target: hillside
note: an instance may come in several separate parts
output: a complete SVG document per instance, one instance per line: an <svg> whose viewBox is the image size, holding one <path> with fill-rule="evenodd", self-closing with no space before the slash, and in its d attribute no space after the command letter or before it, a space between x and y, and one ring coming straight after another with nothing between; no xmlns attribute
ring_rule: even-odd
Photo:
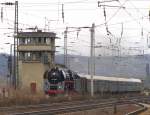
<svg viewBox="0 0 150 115"><path fill-rule="evenodd" d="M3 77L7 76L8 70L7 64L8 56L7 54L0 54L0 77Z"/></svg>
<svg viewBox="0 0 150 115"><path fill-rule="evenodd" d="M146 64L149 64L150 62L150 55L144 55L142 56L135 56L117 57L96 57L95 62L95 74L97 75L108 76L125 77L131 77L140 78L144 79L146 76ZM83 56L79 56L69 55L69 59L68 64L71 69L78 72L83 73L88 73L88 57ZM56 63L59 63L63 64L63 55L56 55L56 60L55 58Z"/></svg>
<svg viewBox="0 0 150 115"><path fill-rule="evenodd" d="M110 76L127 77L131 77L140 78L144 79L146 76L146 64L150 64L150 55L146 55L142 56L135 56L117 57L96 57L95 62L95 74L97 75ZM80 73L88 73L88 59L90 58L85 56L69 55L69 59L68 64L71 69ZM0 77L5 76L6 76L8 72L7 67L7 59L8 55L6 54L0 54ZM62 55L56 55L55 61L57 62L55 63L63 64L64 62L63 58L65 57Z"/></svg>

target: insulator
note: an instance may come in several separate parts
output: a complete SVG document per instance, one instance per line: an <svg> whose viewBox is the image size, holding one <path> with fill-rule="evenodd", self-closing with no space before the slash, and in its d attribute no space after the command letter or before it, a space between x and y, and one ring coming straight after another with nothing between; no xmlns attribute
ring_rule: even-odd
<svg viewBox="0 0 150 115"><path fill-rule="evenodd" d="M149 11L149 22L150 20L150 9Z"/></svg>
<svg viewBox="0 0 150 115"><path fill-rule="evenodd" d="M14 3L10 2L7 2L3 4L7 5L14 5Z"/></svg>
<svg viewBox="0 0 150 115"><path fill-rule="evenodd" d="M3 22L3 6L1 9L1 22Z"/></svg>
<svg viewBox="0 0 150 115"><path fill-rule="evenodd" d="M64 4L62 4L62 14L63 24L64 22Z"/></svg>

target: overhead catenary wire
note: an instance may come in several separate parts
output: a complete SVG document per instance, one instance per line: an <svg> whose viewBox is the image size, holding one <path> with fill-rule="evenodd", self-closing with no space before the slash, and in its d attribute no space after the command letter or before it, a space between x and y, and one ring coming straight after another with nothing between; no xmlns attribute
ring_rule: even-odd
<svg viewBox="0 0 150 115"><path fill-rule="evenodd" d="M140 19L144 18L148 19L149 16L145 15L147 16L136 18L135 19L135 20L132 19L119 22L110 24L108 25L110 26L121 25L119 24L123 23L125 24L130 23L136 20L137 21L138 20L142 20ZM104 26L105 23L100 23L102 24L97 24L96 27L100 27ZM107 20L107 22L108 22L108 21Z"/></svg>
<svg viewBox="0 0 150 115"><path fill-rule="evenodd" d="M111 24L109 24L107 25L111 26ZM73 32L77 32L77 30L76 30ZM53 30L55 30L54 28ZM124 23L124 22L123 21L123 23ZM103 24L103 26L104 26L104 25ZM57 31L57 28L56 29ZM62 29L63 29L63 28L62 27Z"/></svg>
<svg viewBox="0 0 150 115"><path fill-rule="evenodd" d="M133 1L130 1L131 5L136 9L137 13L139 13L143 16L144 16L142 12L131 2ZM143 24L142 23L142 25L141 32L141 38L143 38ZM142 17L142 22L143 23L143 18Z"/></svg>
<svg viewBox="0 0 150 115"><path fill-rule="evenodd" d="M124 23L124 22L123 21L123 23Z"/></svg>
<svg viewBox="0 0 150 115"><path fill-rule="evenodd" d="M35 5L39 6L40 4L40 6L47 5L58 5L58 2L29 2L31 3L27 2L20 2L20 4L27 5L31 5L31 6ZM80 0L76 1L66 2L59 2L61 6L62 3L65 4L86 4L84 3L89 4L93 4L91 3L96 4L94 3L98 1L94 1L90 0L92 1L86 0ZM136 1L136 2L140 1L138 2L144 1L145 2L149 2L149 0L133 0L129 0L135 2ZM118 0L116 0L116 1L117 1Z"/></svg>
<svg viewBox="0 0 150 115"><path fill-rule="evenodd" d="M133 17L131 13L125 9L123 9L128 15L142 27L142 26L140 22L137 22L137 20ZM145 28L142 29L147 30L145 31L150 32ZM119 0L118 2L121 4ZM142 19L143 21L143 17L142 15Z"/></svg>
<svg viewBox="0 0 150 115"><path fill-rule="evenodd" d="M121 8L122 10L122 8L128 0L127 0L122 4L120 4L120 8L119 6L117 10L105 23L107 23L114 17L115 17L120 10ZM123 7L123 9L124 9L124 8Z"/></svg>
<svg viewBox="0 0 150 115"><path fill-rule="evenodd" d="M6 24L10 24L8 25L13 26L13 24L8 23L11 22L15 22L13 20L6 18L4 18L2 19L9 22ZM19 25L23 25L29 27L33 27L30 25L25 23L19 22Z"/></svg>
<svg viewBox="0 0 150 115"><path fill-rule="evenodd" d="M5 14L6 18L7 19L4 19L4 15L3 17L3 21L4 20L6 21L9 26L13 26L13 24L10 24L8 20L9 20L8 17L6 7L4 9L3 15Z"/></svg>
<svg viewBox="0 0 150 115"><path fill-rule="evenodd" d="M108 27L108 23L114 16L115 18L115 16L119 11L121 8L125 8L122 6L128 1L126 0L124 3L119 6L117 7L119 7L117 11L110 17L112 18L109 18L108 22L106 18L106 13L105 6L107 6L107 5L103 4L105 5L100 5L102 6L103 6L104 13L105 23L106 30L108 37L106 38L109 38L110 42L111 45L112 39L110 38L114 37L115 39L115 36L109 31ZM98 3L98 7L100 7L99 4L100 6L99 1ZM109 6L109 4L108 7L112 7L114 6ZM104 2L105 2L105 1L104 0ZM115 5L115 7L116 7L116 6ZM110 37L110 35L111 35L111 36Z"/></svg>
<svg viewBox="0 0 150 115"><path fill-rule="evenodd" d="M45 8L39 9L41 8L36 8L32 9L34 8L30 6L28 7L20 7L20 11L24 11L22 10L27 9L31 11L39 11L52 12L58 12L58 9L57 11L55 7L55 9ZM66 12L75 11L80 11L78 10L83 11L89 11L92 10L90 11L97 10L99 9L95 8L65 8ZM150 8L146 7L145 8L143 7L139 7L141 8L137 8L143 10L147 10ZM128 7L124 9L127 9L132 10L136 10L136 8ZM111 7L107 8L108 9L114 9L112 10L117 9L119 8L113 8L115 7L109 8ZM13 9L11 8L9 9L7 9L11 11ZM61 3L61 5L62 5L62 4Z"/></svg>
<svg viewBox="0 0 150 115"><path fill-rule="evenodd" d="M78 53L76 54L80 54L82 53L74 49L71 49L67 48L68 51ZM57 48L65 49L64 46L61 46Z"/></svg>
<svg viewBox="0 0 150 115"><path fill-rule="evenodd" d="M55 2L37 2L31 3L33 2L29 3L25 2L21 2L21 4L25 4L29 5L27 4L32 5L51 5L49 4L53 5L57 5L59 3ZM93 3L93 1L85 0L76 0L78 1L65 2L60 3L62 2L59 2L61 6L62 3L65 4L77 4L75 3L79 4L77 3L83 3L88 2L89 3Z"/></svg>
<svg viewBox="0 0 150 115"><path fill-rule="evenodd" d="M135 20L131 19L132 20L127 20L123 21L124 24L125 23L126 24L132 22L136 20L141 20L143 18L149 19L148 18L147 14L146 16L138 18L135 18ZM118 22L116 23L109 24L109 26L112 26L110 27L117 25L119 25L121 23L123 22ZM103 26L105 26L105 23L102 23L95 26L97 28ZM51 30L62 30L66 29L63 27L61 28L54 28L56 29L52 28ZM19 23L19 24L24 25L29 27L33 27L31 25L23 23ZM6 20L12 22L14 21L9 19L4 18L4 20ZM77 32L77 30L73 30L75 31L71 31L73 32ZM73 27L76 28L81 28L79 27ZM6 29L11 29L9 28L3 28ZM127 28L127 29L131 29L129 28L131 27ZM2 28L0 28L0 29L4 29ZM131 28L132 30L132 27ZM23 28L22 27L22 29L23 29ZM134 29L134 28L133 27L133 29Z"/></svg>
<svg viewBox="0 0 150 115"><path fill-rule="evenodd" d="M137 12L138 13L140 13L142 17L143 16L145 15L139 10L140 9L136 7L132 2L133 1L129 1L129 2Z"/></svg>
<svg viewBox="0 0 150 115"><path fill-rule="evenodd" d="M108 34L109 31L108 31L108 27L106 22L106 12L105 12L105 6L103 6L104 7L105 26L106 26L106 30ZM122 29L121 36L119 40L117 40L119 44L118 45L120 46L121 38L122 38L123 30ZM143 35L143 28L142 28L142 32L141 35ZM120 3L120 1L118 1L120 3L121 6L123 5ZM127 11L128 15L130 14ZM142 16L142 19L143 19L143 16ZM124 10L126 10L125 8ZM111 37L110 40L111 40ZM125 2L126 2L127 0ZM111 43L111 41L110 42ZM131 15L130 15L131 16ZM122 26L123 27L123 26ZM123 28L122 28L123 29ZM118 50L119 51L119 50ZM119 53L118 53L119 54Z"/></svg>

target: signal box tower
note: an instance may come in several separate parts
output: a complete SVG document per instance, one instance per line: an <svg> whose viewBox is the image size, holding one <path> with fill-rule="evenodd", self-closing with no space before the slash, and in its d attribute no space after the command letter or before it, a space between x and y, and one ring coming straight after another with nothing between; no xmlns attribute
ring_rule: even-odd
<svg viewBox="0 0 150 115"><path fill-rule="evenodd" d="M35 92L38 91L43 91L43 75L45 71L54 66L55 48L55 42L56 34L52 32L43 32L40 30L35 31L37 32L19 32L17 37L18 37L18 59L18 71L19 87L22 89L27 89L27 91Z"/></svg>

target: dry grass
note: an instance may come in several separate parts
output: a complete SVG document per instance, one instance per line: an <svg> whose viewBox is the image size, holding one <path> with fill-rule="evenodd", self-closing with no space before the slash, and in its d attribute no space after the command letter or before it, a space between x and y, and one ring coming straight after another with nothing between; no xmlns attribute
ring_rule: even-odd
<svg viewBox="0 0 150 115"><path fill-rule="evenodd" d="M82 95L76 94L72 94L68 96L65 95L53 96L50 97L45 95L43 92L43 91L33 94L29 92L30 91L23 89L25 90L15 90L11 89L9 93L9 96L7 97L0 98L0 107L4 106L8 106L23 105L29 105L50 103L55 103L66 102L71 101L88 100L98 98L110 98L110 95L107 97L108 96L100 97L100 95L98 95L94 97L92 97L87 94Z"/></svg>
<svg viewBox="0 0 150 115"><path fill-rule="evenodd" d="M44 103L56 103L65 102L72 101L85 100L90 99L90 96L86 95L75 95L65 96L67 95L51 96L52 97L46 96L43 92L39 92L34 94L27 92L29 91L23 90L24 91L20 90L11 90L11 92L9 92L9 96L7 97L0 98L0 107L9 106L25 105L43 104Z"/></svg>
<svg viewBox="0 0 150 115"><path fill-rule="evenodd" d="M23 91L16 91L14 90L10 92L8 97L4 97L0 99L0 106L5 106L20 105L24 105L33 104L44 103L44 100L46 103L46 98L44 94L40 93L34 94L26 93Z"/></svg>

